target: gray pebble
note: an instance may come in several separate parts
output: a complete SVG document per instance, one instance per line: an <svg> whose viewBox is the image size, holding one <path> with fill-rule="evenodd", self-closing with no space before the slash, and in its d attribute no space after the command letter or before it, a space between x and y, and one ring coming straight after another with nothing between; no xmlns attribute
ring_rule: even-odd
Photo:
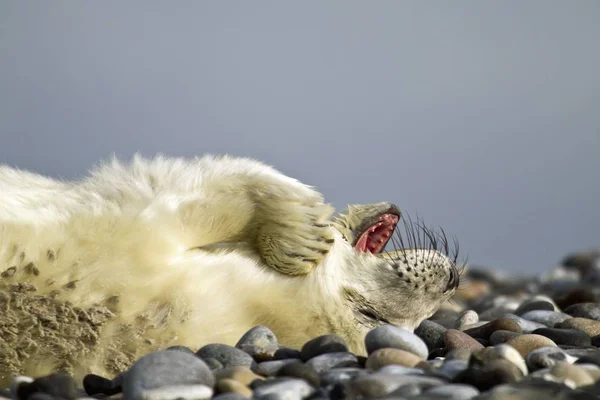
<svg viewBox="0 0 600 400"><path fill-rule="evenodd" d="M479 316L476 311L470 310L465 310L460 314L455 323L455 328L460 329L462 329L467 326L472 325L479 322Z"/></svg>
<svg viewBox="0 0 600 400"><path fill-rule="evenodd" d="M213 392L212 388L215 383L215 378L206 364L199 358L186 352L165 350L148 354L136 361L124 376L123 389L123 396L125 400L167 400L179 398L190 399L197 399L210 398Z"/></svg>
<svg viewBox="0 0 600 400"><path fill-rule="evenodd" d="M522 303L517 309L514 313L519 316L530 311L537 310L551 311L555 311L555 308L553 304L547 301L541 300L536 301Z"/></svg>
<svg viewBox="0 0 600 400"><path fill-rule="evenodd" d="M416 328L414 333L418 336L425 342L427 346L430 351L436 348L444 347L444 333L446 332L447 328L433 321L429 320L423 320L420 325Z"/></svg>
<svg viewBox="0 0 600 400"><path fill-rule="evenodd" d="M571 315L573 317L578 317L592 319L600 322L600 303L577 303L579 304L574 304L564 309L564 313Z"/></svg>
<svg viewBox="0 0 600 400"><path fill-rule="evenodd" d="M254 367L255 365L254 359L250 355L243 351L234 347L223 344L209 344L197 350L196 355L203 359L215 359L225 367L241 366Z"/></svg>
<svg viewBox="0 0 600 400"><path fill-rule="evenodd" d="M291 363L302 363L302 361L298 359L285 359L283 360L266 361L257 364L252 370L256 373L263 376L275 376L280 369L284 366Z"/></svg>
<svg viewBox="0 0 600 400"><path fill-rule="evenodd" d="M453 379L468 368L469 364L469 361L456 359L457 360L446 360L442 365L436 372L450 379Z"/></svg>
<svg viewBox="0 0 600 400"><path fill-rule="evenodd" d="M237 343L235 347L249 354L256 360L269 360L273 358L275 353L278 349L278 342L274 333L268 328L264 326L255 326L243 335Z"/></svg>
<svg viewBox="0 0 600 400"><path fill-rule="evenodd" d="M348 352L348 346L344 339L338 335L334 334L328 334L330 335L325 335L314 338L305 343L301 350L301 358L303 361L307 361L312 358L327 353Z"/></svg>
<svg viewBox="0 0 600 400"><path fill-rule="evenodd" d="M358 367L359 365L357 357L353 354L348 352L341 352L337 353L329 353L320 355L313 358L309 360L306 364L311 367L319 374L321 374L334 368L347 367Z"/></svg>
<svg viewBox="0 0 600 400"><path fill-rule="evenodd" d="M480 392L474 387L470 385L464 384L446 384L448 385L443 385L432 388L424 392L425 395L432 396L438 396L441 398L448 400L467 400L479 395Z"/></svg>
<svg viewBox="0 0 600 400"><path fill-rule="evenodd" d="M253 398L261 399L262 398L267 398L271 400L300 400L309 396L316 391L314 387L310 386L305 380L290 378L280 379L271 382L266 382L255 388L253 394Z"/></svg>
<svg viewBox="0 0 600 400"><path fill-rule="evenodd" d="M367 370L360 368L336 368L321 374L321 383L323 386L339 384L349 381L363 375L367 375Z"/></svg>
<svg viewBox="0 0 600 400"><path fill-rule="evenodd" d="M523 314L522 318L545 325L547 327L552 328L556 324L564 321L564 320L572 318L570 315L558 312L553 311L539 310L532 310L534 311L529 311Z"/></svg>
<svg viewBox="0 0 600 400"><path fill-rule="evenodd" d="M384 325L373 329L366 335L365 342L368 354L382 348L392 348L404 350L412 353L424 359L427 359L429 352L428 348L424 341L416 335L402 328L390 325Z"/></svg>
<svg viewBox="0 0 600 400"><path fill-rule="evenodd" d="M390 394L397 391L400 387L408 385L413 385L418 389L417 393L422 390L441 385L446 382L438 378L425 376L401 375L386 374L379 372L372 374L361 376L350 382L349 386L352 393L359 396L370 397L378 397ZM414 389L410 391L414 394Z"/></svg>
<svg viewBox="0 0 600 400"><path fill-rule="evenodd" d="M417 368L411 368L400 365L386 365L378 370L378 372L386 374L397 375L406 375L410 374L417 375L421 375L425 372L421 369Z"/></svg>

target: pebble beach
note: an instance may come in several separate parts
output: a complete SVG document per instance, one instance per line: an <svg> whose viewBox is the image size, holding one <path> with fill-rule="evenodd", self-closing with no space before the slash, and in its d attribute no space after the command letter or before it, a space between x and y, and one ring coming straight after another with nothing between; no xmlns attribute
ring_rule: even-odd
<svg viewBox="0 0 600 400"><path fill-rule="evenodd" d="M471 265L464 270L461 285L454 298L421 324L413 333L391 325L384 325L371 330L365 339L368 356L353 355L341 337L332 334L313 338L300 349L287 348L266 325L255 327L242 336L235 346L213 343L194 349L177 346L145 355L134 363L129 370L117 376L88 375L80 382L60 372L41 377L16 376L9 387L0 390L0 399L37 400L67 399L186 400L214 399L225 400L249 399L498 399L600 399L600 250L568 254L558 265L537 276L503 274L491 268Z"/></svg>

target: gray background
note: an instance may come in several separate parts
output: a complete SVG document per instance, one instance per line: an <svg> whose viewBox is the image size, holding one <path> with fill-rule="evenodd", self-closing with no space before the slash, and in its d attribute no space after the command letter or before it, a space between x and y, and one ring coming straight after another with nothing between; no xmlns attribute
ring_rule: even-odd
<svg viewBox="0 0 600 400"><path fill-rule="evenodd" d="M317 186L337 208L352 202L391 201L456 235L471 261L517 272L538 272L556 265L566 252L600 245L600 1L370 1L220 1L136 2L106 1L0 1L0 162L66 179L76 178L111 153L128 158L135 152L193 156L207 152L254 156L301 180Z"/></svg>

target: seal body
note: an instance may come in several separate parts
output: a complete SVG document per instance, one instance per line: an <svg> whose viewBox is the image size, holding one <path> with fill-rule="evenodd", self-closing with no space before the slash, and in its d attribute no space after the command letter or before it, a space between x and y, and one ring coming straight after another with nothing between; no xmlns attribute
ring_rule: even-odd
<svg viewBox="0 0 600 400"><path fill-rule="evenodd" d="M352 208L331 220L333 210L316 190L257 161L242 158L206 156L189 160L161 157L147 159L137 156L126 165L114 160L92 171L88 178L75 182L62 182L5 166L0 167L0 382L6 382L14 374L42 375L59 369L81 377L89 372L112 377L145 353L179 344L195 349L212 342L234 344L252 326L267 325L285 346L298 347L315 336L334 332L344 337L355 352L364 353L364 336L369 329L383 323L392 323L413 329L455 291L457 280L454 262L436 248L381 252L400 216L396 208L386 203ZM420 277L413 277L420 265L424 268Z"/></svg>

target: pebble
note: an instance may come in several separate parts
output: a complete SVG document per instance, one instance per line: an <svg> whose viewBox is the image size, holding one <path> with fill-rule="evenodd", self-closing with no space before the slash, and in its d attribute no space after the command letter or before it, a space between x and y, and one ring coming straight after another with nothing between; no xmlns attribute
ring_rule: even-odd
<svg viewBox="0 0 600 400"><path fill-rule="evenodd" d="M30 381L28 378L21 379L19 383L15 388L17 397L20 399L24 399L32 398L36 394L44 395L53 398L59 398L69 400L74 400L80 397L83 397L74 379L64 373L58 372L35 379Z"/></svg>
<svg viewBox="0 0 600 400"><path fill-rule="evenodd" d="M558 323L562 322L568 319L573 318L570 315L558 312L553 311L539 310L535 310L524 313L521 317L527 320L539 323L544 325L547 327L554 327Z"/></svg>
<svg viewBox="0 0 600 400"><path fill-rule="evenodd" d="M270 400L293 400L297 399L299 400L309 396L316 391L312 386L302 379L284 379L280 380L275 380L264 384L254 389L253 397L258 399L267 398Z"/></svg>
<svg viewBox="0 0 600 400"><path fill-rule="evenodd" d="M122 392L122 387L114 382L106 378L93 374L89 374L84 377L83 382L83 387L85 391L89 395L101 394L109 396Z"/></svg>
<svg viewBox="0 0 600 400"><path fill-rule="evenodd" d="M276 375L279 370L284 366L291 363L302 363L302 361L298 359L286 359L282 360L267 361L257 364L253 369L253 371L263 376L272 376Z"/></svg>
<svg viewBox="0 0 600 400"><path fill-rule="evenodd" d="M214 372L214 375L217 380L227 379L231 379L235 380L243 385L248 385L252 382L257 379L264 379L262 376L258 375L249 369L245 367L232 367L224 368L220 370Z"/></svg>
<svg viewBox="0 0 600 400"><path fill-rule="evenodd" d="M600 303L578 303L569 306L564 309L564 313L571 315L573 317L578 317L592 319L600 322Z"/></svg>
<svg viewBox="0 0 600 400"><path fill-rule="evenodd" d="M436 372L452 380L469 367L469 360L462 360L456 359L454 360L446 360L442 365Z"/></svg>
<svg viewBox="0 0 600 400"><path fill-rule="evenodd" d="M326 372L320 376L322 386L323 385L330 385L341 384L349 381L354 379L359 376L366 375L367 371L363 369L359 368L337 368Z"/></svg>
<svg viewBox="0 0 600 400"><path fill-rule="evenodd" d="M474 324L479 322L479 315L473 310L465 310L460 314L456 320L454 328L461 330L466 326Z"/></svg>
<svg viewBox="0 0 600 400"><path fill-rule="evenodd" d="M256 326L251 329L242 336L235 346L236 348L245 352L254 358L257 362L271 360L273 359L275 354L278 349L278 342L274 333L268 328L264 326Z"/></svg>
<svg viewBox="0 0 600 400"><path fill-rule="evenodd" d="M515 311L514 314L521 316L529 311L539 310L550 311L555 311L555 306L551 303L547 301L543 300L536 300L538 301L526 302L522 303Z"/></svg>
<svg viewBox="0 0 600 400"><path fill-rule="evenodd" d="M446 332L447 328L433 321L429 320L423 320L420 325L416 328L414 333L418 336L425 342L427 346L430 351L436 348L444 347L444 333Z"/></svg>
<svg viewBox="0 0 600 400"><path fill-rule="evenodd" d="M341 352L337 353L329 353L320 355L313 358L309 360L306 364L313 368L317 373L321 374L333 368L346 367L358 367L359 365L357 357L353 354L348 352Z"/></svg>
<svg viewBox="0 0 600 400"><path fill-rule="evenodd" d="M277 376L282 377L290 377L302 379L310 384L314 387L320 387L320 379L319 375L310 365L299 363L292 363L284 366L277 372Z"/></svg>
<svg viewBox="0 0 600 400"><path fill-rule="evenodd" d="M445 332L444 336L444 340L447 348L451 350L456 349L464 349L475 350L483 348L484 346L476 340L467 334L455 329L450 329Z"/></svg>
<svg viewBox="0 0 600 400"><path fill-rule="evenodd" d="M526 357L529 352L538 348L548 346L557 346L552 340L540 335L530 334L525 334L511 339L505 343L513 347L520 353L522 357Z"/></svg>
<svg viewBox="0 0 600 400"><path fill-rule="evenodd" d="M565 328L578 329L584 332L591 337L593 337L600 334L600 321L596 321L591 319L578 317L575 317L564 321L556 325L555 327L560 328Z"/></svg>
<svg viewBox="0 0 600 400"><path fill-rule="evenodd" d="M522 333L530 333L537 329L546 327L545 325L536 322L530 321L513 314L506 314L505 313L504 318L508 318L513 320L518 323L518 324L521 329Z"/></svg>
<svg viewBox="0 0 600 400"><path fill-rule="evenodd" d="M504 344L500 344L495 346L484 349L494 353L498 356L505 359L510 362L518 368L524 375L528 375L528 370L527 365L524 359L520 353L513 347L509 345Z"/></svg>
<svg viewBox="0 0 600 400"><path fill-rule="evenodd" d="M529 370L533 371L553 366L557 362L565 361L571 363L575 362L577 358L571 356L558 347L551 346L549 347L543 347L530 351L525 358Z"/></svg>
<svg viewBox="0 0 600 400"><path fill-rule="evenodd" d="M420 376L390 374L378 372L358 377L350 382L349 388L354 396L375 397L384 396L396 391L399 388L406 385L416 385L419 391L444 384L446 382L440 378Z"/></svg>
<svg viewBox="0 0 600 400"><path fill-rule="evenodd" d="M141 358L134 363L125 376L123 386L123 399L128 400L167 400L179 398L192 399L203 399L212 397L215 379L210 369L200 358L185 352L165 350L151 353Z"/></svg>
<svg viewBox="0 0 600 400"><path fill-rule="evenodd" d="M563 345L583 347L591 345L591 339L585 332L575 329L547 328L541 328L534 331L532 333L544 336L554 341L558 345Z"/></svg>
<svg viewBox="0 0 600 400"><path fill-rule="evenodd" d="M508 331L504 330L497 330L492 333L489 338L489 344L493 346L496 345L500 344L505 343L511 339L513 338L521 335L521 333Z"/></svg>
<svg viewBox="0 0 600 400"><path fill-rule="evenodd" d="M517 321L510 318L498 318L483 325L478 327L465 330L465 333L475 338L489 339L492 333L499 330L509 331L514 332L521 333L522 329Z"/></svg>
<svg viewBox="0 0 600 400"><path fill-rule="evenodd" d="M203 359L213 359L219 362L224 367L242 366L251 367L255 366L255 362L251 355L237 348L223 344L209 344L199 349L196 353L197 356Z"/></svg>
<svg viewBox="0 0 600 400"><path fill-rule="evenodd" d="M467 400L479 395L481 392L474 387L470 385L462 384L446 384L448 385L439 386L429 389L424 392L425 395L446 400Z"/></svg>
<svg viewBox="0 0 600 400"><path fill-rule="evenodd" d="M519 368L510 362L504 359L494 359L482 365L471 364L468 369L463 372L453 380L456 383L462 383L472 385L482 392L490 389L497 385L516 382L522 379L523 375Z"/></svg>
<svg viewBox="0 0 600 400"><path fill-rule="evenodd" d="M558 362L553 366L551 367L549 372L554 376L563 380L569 379L574 382L576 388L577 387L589 385L593 384L594 380L589 373L582 368L578 366L565 362Z"/></svg>
<svg viewBox="0 0 600 400"><path fill-rule="evenodd" d="M368 358L366 364L366 368L374 370L378 370L384 366L393 365L398 365L411 368L414 367L423 360L423 359L416 355L407 351L393 348L382 348L371 353Z"/></svg>
<svg viewBox="0 0 600 400"><path fill-rule="evenodd" d="M302 348L300 353L302 361L306 361L321 354L341 352L348 352L348 347L344 339L338 335L332 334L320 336L306 342Z"/></svg>
<svg viewBox="0 0 600 400"><path fill-rule="evenodd" d="M424 359L426 359L429 353L428 347L423 340L416 335L402 328L390 325L384 325L373 329L366 335L365 339L366 349L369 354L381 348L394 348L404 350L412 353Z"/></svg>

